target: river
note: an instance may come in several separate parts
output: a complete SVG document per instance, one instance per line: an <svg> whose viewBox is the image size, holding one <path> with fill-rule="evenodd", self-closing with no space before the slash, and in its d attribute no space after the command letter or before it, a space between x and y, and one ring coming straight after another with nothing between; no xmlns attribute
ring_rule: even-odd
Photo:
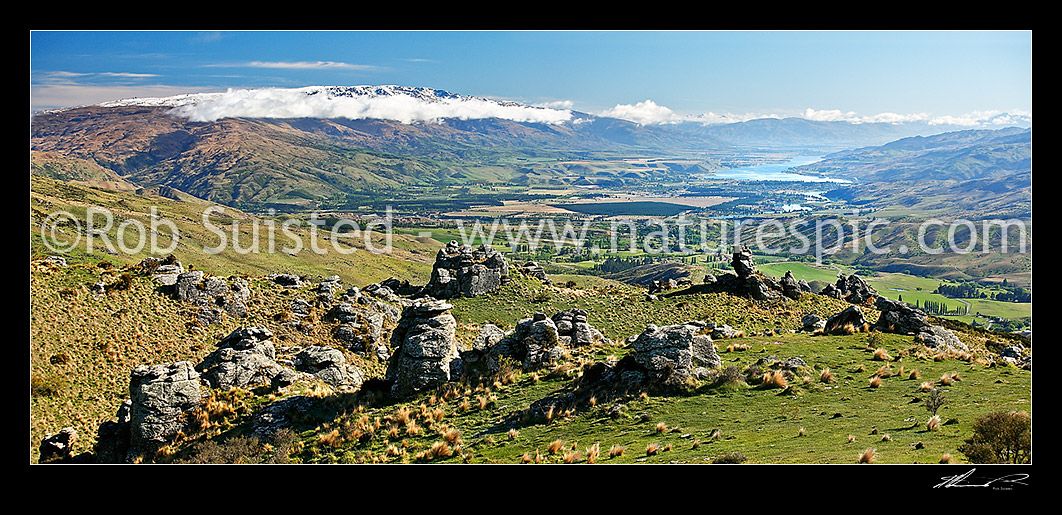
<svg viewBox="0 0 1062 515"><path fill-rule="evenodd" d="M787 172L793 168L821 161L821 156L797 156L784 163L771 163L716 171L710 174L704 174L700 176L707 179L720 179L758 181L783 181L847 183L851 181L821 176L800 174Z"/></svg>

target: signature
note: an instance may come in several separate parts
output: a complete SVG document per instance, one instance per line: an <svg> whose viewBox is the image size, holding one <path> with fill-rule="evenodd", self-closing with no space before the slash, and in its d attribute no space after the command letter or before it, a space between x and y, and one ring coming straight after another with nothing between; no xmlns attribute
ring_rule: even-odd
<svg viewBox="0 0 1062 515"><path fill-rule="evenodd" d="M983 487L1004 488L995 484L1000 483L1010 485L1019 485L1028 486L1022 481L1029 477L1029 474L1011 474L998 478L992 479L982 484L970 483L963 482L970 477L976 469L975 468L963 474L942 477L942 482L934 486L934 488L973 487Z"/></svg>

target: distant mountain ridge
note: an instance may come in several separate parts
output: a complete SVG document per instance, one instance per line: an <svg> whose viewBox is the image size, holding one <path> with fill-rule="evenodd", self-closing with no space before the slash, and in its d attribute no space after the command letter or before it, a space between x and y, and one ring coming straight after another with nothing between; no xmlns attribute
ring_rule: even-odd
<svg viewBox="0 0 1062 515"><path fill-rule="evenodd" d="M905 138L879 146L858 148L827 155L822 161L801 167L800 170L835 175L864 182L887 182L926 179L963 181L977 179L992 179L1015 174L1032 173L1032 129L1006 128L997 130L970 130L951 132L929 136L918 136Z"/></svg>
<svg viewBox="0 0 1062 515"><path fill-rule="evenodd" d="M479 167L496 182L528 185L553 172L525 164L542 157L560 160L586 159L594 154L661 156L738 153L757 148L822 152L875 145L915 134L931 134L932 126L822 122L799 119L765 119L725 125L681 124L643 125L620 119L456 94L431 88L399 86L320 86L289 89L249 90L121 100L98 105L41 112L31 118L31 150L92 162L138 187L168 186L204 199L225 204L291 202L340 197L351 191L473 181L476 174L466 170Z"/></svg>

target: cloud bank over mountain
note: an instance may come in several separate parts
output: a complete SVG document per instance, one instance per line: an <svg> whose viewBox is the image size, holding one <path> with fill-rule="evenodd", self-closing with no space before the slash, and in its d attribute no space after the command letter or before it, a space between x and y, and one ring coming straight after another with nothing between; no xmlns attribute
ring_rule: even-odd
<svg viewBox="0 0 1062 515"><path fill-rule="evenodd" d="M1031 124L1031 113L1019 112L981 111L955 116L931 116L925 113L906 114L890 113L882 113L871 115L861 115L855 112L832 109L817 110L810 107L794 117L804 118L811 121L860 123L888 123L895 124L917 122L933 125L944 125L986 128L994 126L1025 125ZM619 104L603 111L597 115L622 119L643 125L653 125L692 122L708 124L736 123L757 119L791 117L777 114L749 113L742 114L722 113L680 114L667 107L648 99L634 104Z"/></svg>
<svg viewBox="0 0 1062 515"><path fill-rule="evenodd" d="M572 117L572 111L531 106L476 97L457 95L434 89L391 86L356 86L352 87L328 87L244 89L233 89L220 93L209 93L150 99L130 99L104 104L109 106L128 105L153 105L174 107L173 114L198 122L210 122L232 117L265 118L331 118L396 120L404 123L435 122L445 119L473 119L496 118L525 122L554 124L569 121Z"/></svg>

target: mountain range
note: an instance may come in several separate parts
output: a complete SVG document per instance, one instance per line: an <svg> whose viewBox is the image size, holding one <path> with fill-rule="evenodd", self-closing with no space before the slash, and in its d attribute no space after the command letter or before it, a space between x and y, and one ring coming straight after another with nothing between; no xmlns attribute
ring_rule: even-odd
<svg viewBox="0 0 1062 515"><path fill-rule="evenodd" d="M565 172L553 166L557 161L620 156L672 157L679 155L702 160L702 168L722 167L714 158L757 150L825 152L885 144L902 138L938 134L950 128L913 122L908 124L826 122L795 118L770 118L720 125L689 123L643 125L619 119L454 94L442 90L396 86L305 87L291 90L248 90L148 99L130 99L89 106L40 112L31 117L31 152L50 157L51 168L34 165L35 172L53 176L100 168L137 187L168 187L222 204L298 203L321 198L341 198L349 192L461 183L534 184L542 176ZM56 157L64 158L65 167L57 165Z"/></svg>

